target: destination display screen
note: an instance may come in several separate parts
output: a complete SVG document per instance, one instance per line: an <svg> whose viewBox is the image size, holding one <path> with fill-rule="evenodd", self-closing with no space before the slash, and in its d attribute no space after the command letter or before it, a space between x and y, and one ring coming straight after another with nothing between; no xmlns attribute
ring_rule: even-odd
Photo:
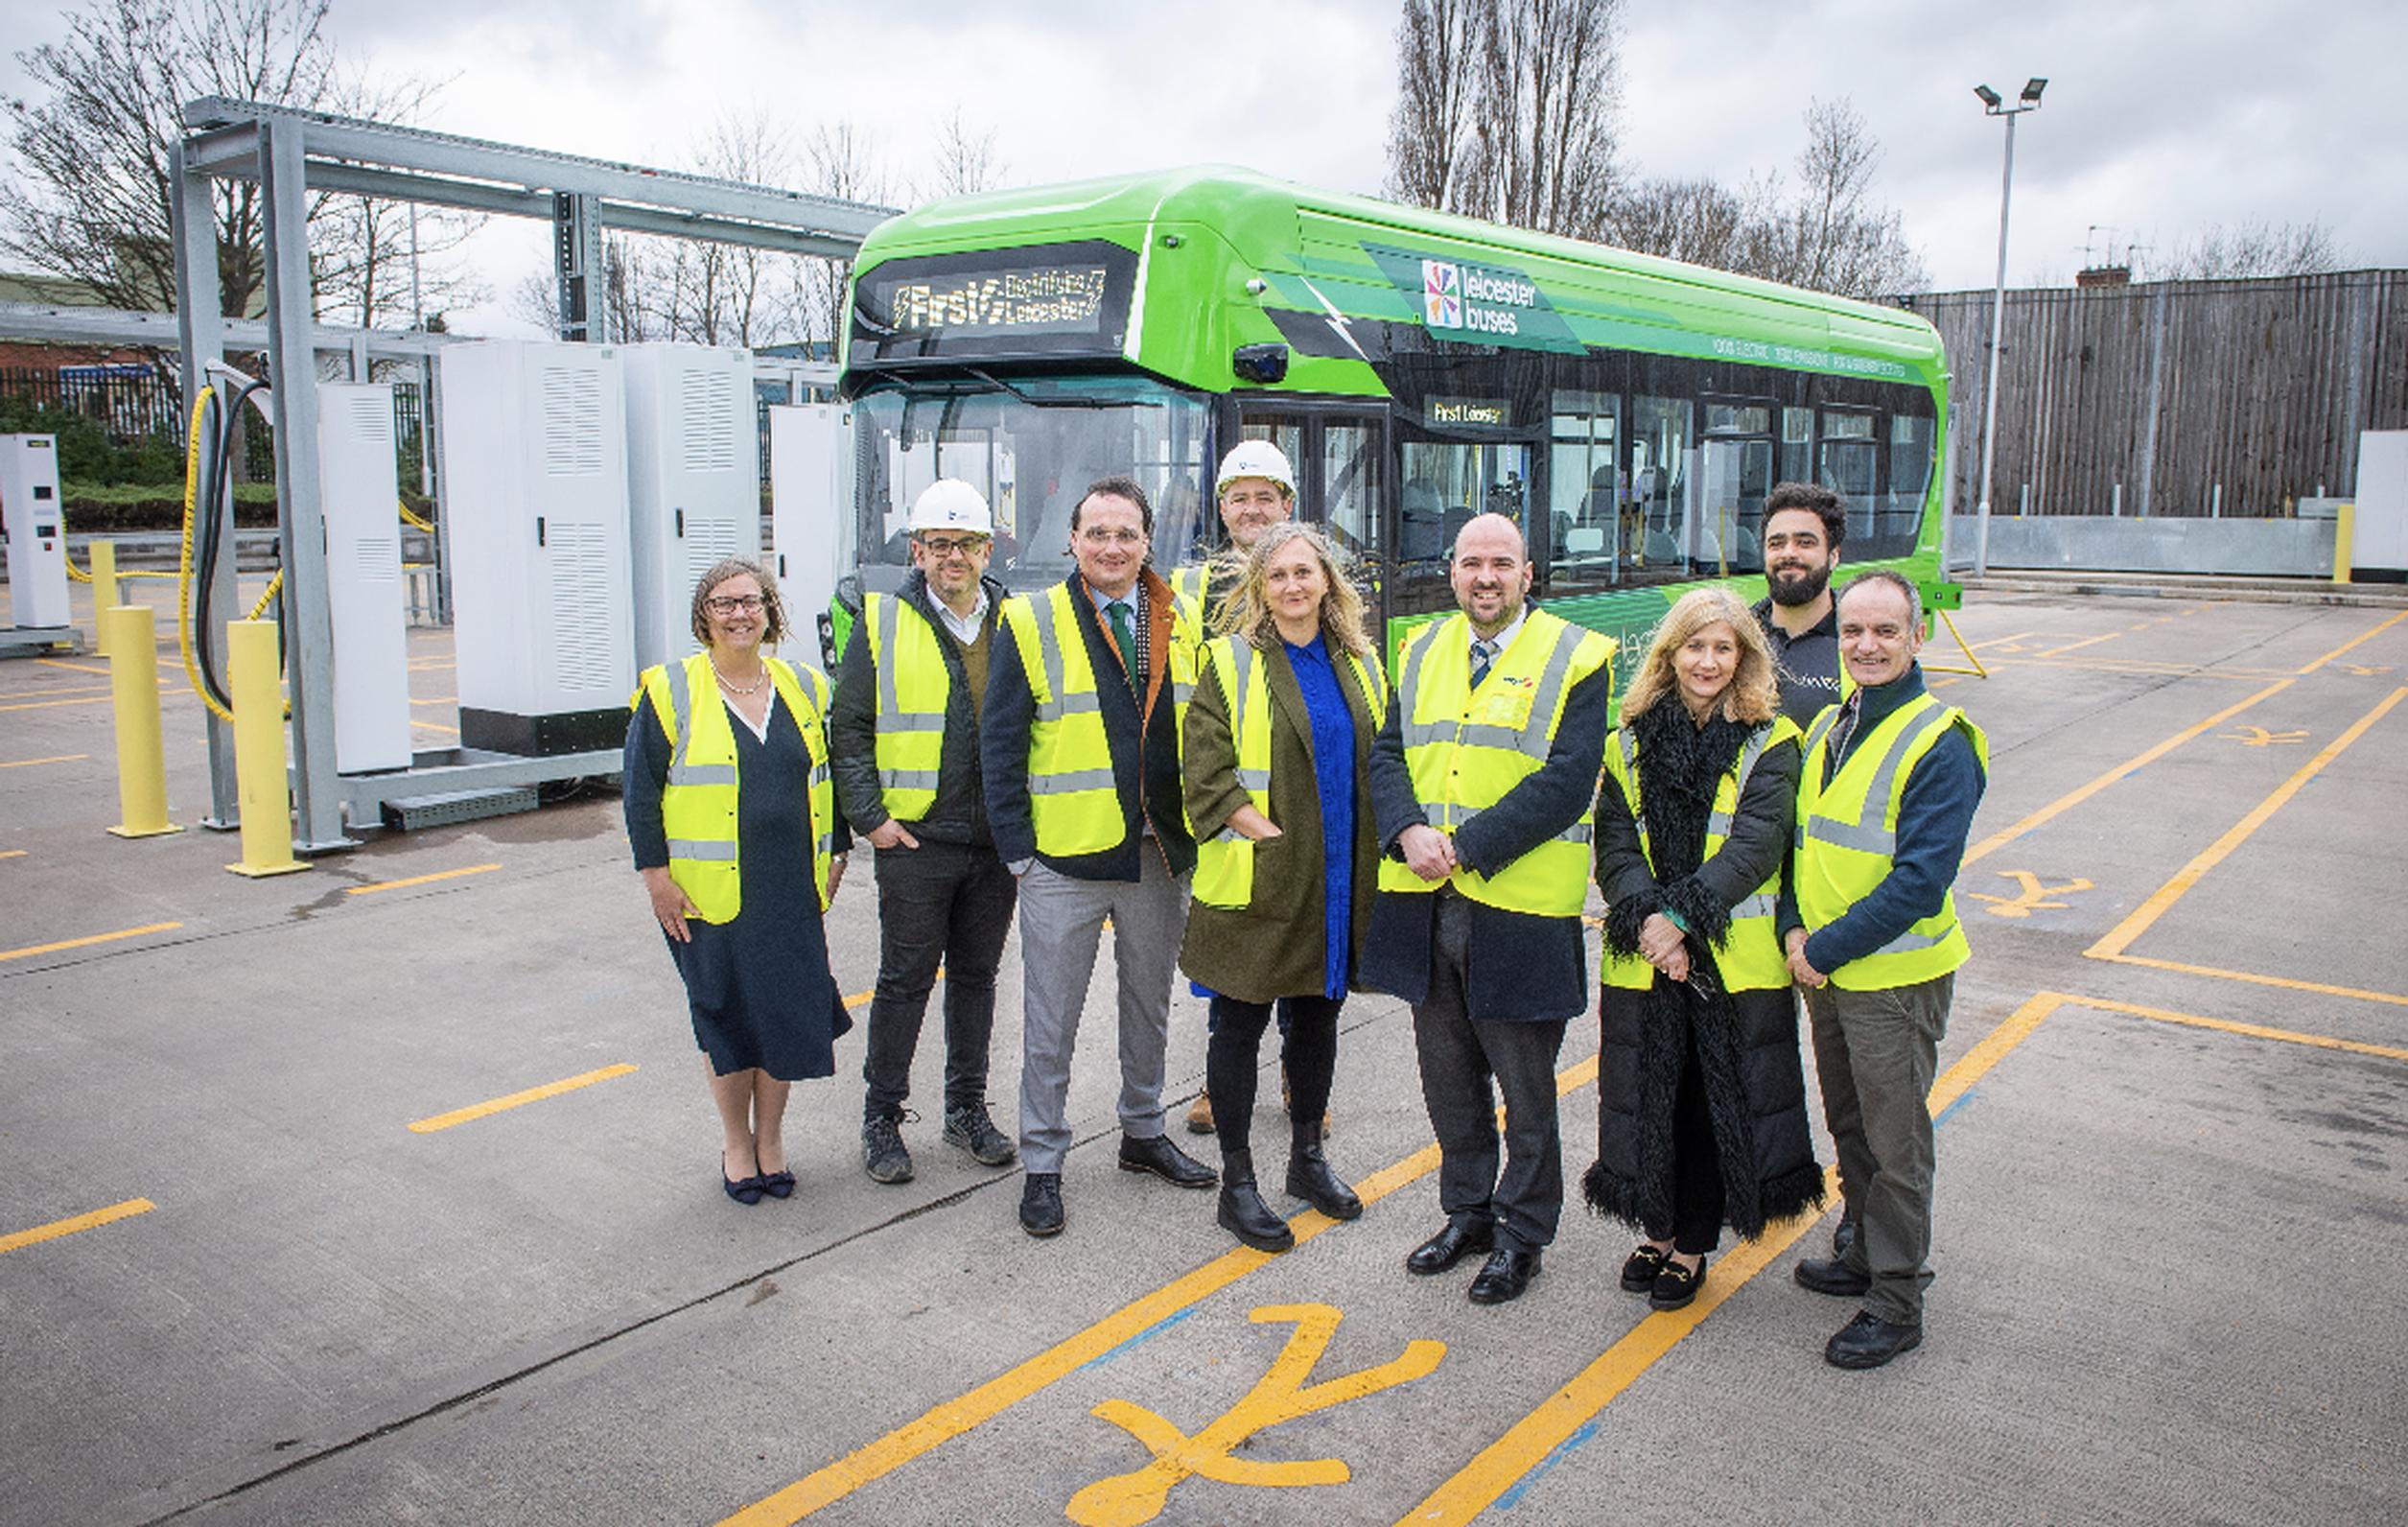
<svg viewBox="0 0 2408 1527"><path fill-rule="evenodd" d="M855 289L853 341L855 358L898 359L972 354L988 356L1118 352L1125 335L1135 255L1116 246L1089 243L889 261L861 275Z"/></svg>

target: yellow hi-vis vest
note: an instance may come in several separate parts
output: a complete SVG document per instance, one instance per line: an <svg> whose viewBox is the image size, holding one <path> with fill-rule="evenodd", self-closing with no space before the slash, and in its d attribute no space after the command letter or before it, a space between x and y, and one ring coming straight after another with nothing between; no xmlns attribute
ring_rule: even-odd
<svg viewBox="0 0 2408 1527"><path fill-rule="evenodd" d="M1571 687L1610 666L1616 643L1533 607L1509 646L1497 656L1477 691L1470 685L1470 623L1462 614L1425 624L1409 635L1400 653L1396 702L1407 767L1427 824L1451 835L1545 764ZM1584 816L1488 878L1459 865L1448 882L1473 900L1508 910L1545 916L1579 916L1590 878L1591 817ZM1435 891L1399 859L1381 860L1379 889L1408 893Z"/></svg>
<svg viewBox="0 0 2408 1527"><path fill-rule="evenodd" d="M640 683L673 749L662 804L671 880L692 902L701 920L714 924L731 923L740 912L737 758L732 726L719 694L709 653L704 650L677 663L647 668ZM792 710L809 757L808 802L814 839L813 873L821 909L828 907L834 808L824 719L829 698L829 680L815 668L765 657L764 664L779 698Z"/></svg>
<svg viewBox="0 0 2408 1527"><path fill-rule="evenodd" d="M1087 597L1065 581L1041 594L1014 597L1003 607L1001 625L1012 634L1033 697L1035 713L1030 731L1028 781L1038 853L1053 858L1105 852L1122 843L1126 829L1095 675L1071 600ZM1194 685L1194 658L1200 646L1192 602L1174 598L1165 681L1172 693L1174 737L1182 730Z"/></svg>
<svg viewBox="0 0 2408 1527"><path fill-rule="evenodd" d="M1714 955L1720 982L1727 991L1786 988L1792 980L1776 932L1775 913L1782 870L1778 864L1763 885L1732 908L1726 945ZM1755 765L1769 746L1802 735L1791 720L1780 717L1755 728L1718 784L1704 839L1704 858L1709 859L1723 847ZM1608 737L1604 765L1617 783L1636 823L1642 850L1652 872L1654 863L1641 795L1634 743L1627 724ZM1654 968L1638 955L1621 956L1605 951L1603 984L1643 990L1651 984Z"/></svg>
<svg viewBox="0 0 2408 1527"><path fill-rule="evenodd" d="M1924 693L1884 717L1859 742L1826 787L1823 762L1830 733L1841 711L1837 705L1822 710L1807 735L1795 832L1794 887L1799 912L1809 931L1828 926L1878 887L1891 870L1901 803L1915 767L1953 726L1966 734L1986 775L1988 768L1986 736L1964 714ZM1882 990L1915 984L1953 972L1967 960L1971 951L1956 914L1952 888L1940 911L1916 923L1889 944L1827 975L1834 985L1848 990Z"/></svg>
<svg viewBox="0 0 2408 1527"><path fill-rule="evenodd" d="M1256 810L1269 815L1274 724L1265 658L1260 651L1232 634L1209 642L1204 649L1206 662L1219 682L1228 711L1238 782ZM1227 825L1210 838L1198 842L1192 897L1205 905L1243 909L1251 904L1255 843ZM1384 723L1385 681L1376 658L1344 655L1367 702L1374 732Z"/></svg>
<svg viewBox="0 0 2408 1527"><path fill-rule="evenodd" d="M862 619L877 677L877 707L874 758L880 781L882 803L890 817L905 822L920 821L933 806L938 786L952 675L941 646L946 640L907 599L874 592L864 597Z"/></svg>

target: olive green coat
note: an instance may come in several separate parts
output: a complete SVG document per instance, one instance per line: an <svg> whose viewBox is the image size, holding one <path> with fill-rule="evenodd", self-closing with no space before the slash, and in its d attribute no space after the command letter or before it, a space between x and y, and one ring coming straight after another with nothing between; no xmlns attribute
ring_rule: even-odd
<svg viewBox="0 0 2408 1527"><path fill-rule="evenodd" d="M1273 724L1269 816L1283 835L1255 845L1251 901L1245 910L1192 904L1180 958L1181 968L1194 982L1243 1001L1267 1002L1289 996L1321 996L1326 989L1322 827L1309 714L1282 644L1274 643L1265 657ZM1238 784L1227 703L1215 670L1204 663L1183 733L1182 775L1185 805L1199 843L1223 830L1230 814L1249 799ZM1377 726L1350 665L1333 651L1339 683L1355 724L1352 968L1358 969L1377 876L1376 844L1368 790L1368 760Z"/></svg>

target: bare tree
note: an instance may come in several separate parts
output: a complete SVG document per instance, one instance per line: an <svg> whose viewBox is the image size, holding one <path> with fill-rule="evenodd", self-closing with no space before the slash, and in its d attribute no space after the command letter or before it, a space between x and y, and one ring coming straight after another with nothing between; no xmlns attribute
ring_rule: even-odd
<svg viewBox="0 0 2408 1527"><path fill-rule="evenodd" d="M669 337L697 343L752 347L783 341L795 336L793 258L748 247L692 241L661 241L652 253L656 279L649 284L656 314ZM706 176L756 185L783 185L793 178L796 159L785 132L766 111L756 108L726 113L711 128L694 155L694 167ZM635 252L622 249L622 263ZM630 265L629 276L642 273Z"/></svg>
<svg viewBox="0 0 2408 1527"><path fill-rule="evenodd" d="M1405 200L1545 231L1593 237L1603 227L1618 176L1615 129L1620 99L1618 38L1621 0L1408 0L1397 33L1399 99L1391 120L1389 190Z"/></svg>
<svg viewBox="0 0 2408 1527"><path fill-rule="evenodd" d="M1650 179L1629 187L1613 202L1601 232L1605 241L1627 249L1723 269L1737 269L1751 210L1741 195L1710 177L1689 179Z"/></svg>
<svg viewBox="0 0 2408 1527"><path fill-rule="evenodd" d="M851 201L877 204L890 200L892 183L871 133L848 121L819 128L805 148L806 180L800 189ZM804 338L833 341L843 333L852 261L832 258L804 260L797 277L796 297L802 309Z"/></svg>
<svg viewBox="0 0 2408 1527"><path fill-rule="evenodd" d="M2153 279L2229 279L2322 273L2341 269L2348 258L2329 229L2319 221L2278 223L2256 219L2233 224L2210 223L2194 238L2177 246L2170 257L2149 272Z"/></svg>
<svg viewBox="0 0 2408 1527"><path fill-rule="evenodd" d="M210 94L358 116L418 108L431 90L413 82L381 85L340 74L326 24L331 0L82 0L63 15L68 36L16 56L43 99L6 102L17 172L0 180L0 209L9 224L0 248L39 270L76 280L110 305L158 311L174 307L172 146L182 136L181 106ZM396 310L378 294L387 290L400 221L356 198L317 197L311 205L314 246L322 229L337 309L389 316ZM221 308L231 315L254 312L264 287L263 209L256 184L229 179L215 183ZM446 251L466 223L454 218L434 236ZM421 266L430 233L421 216Z"/></svg>
<svg viewBox="0 0 2408 1527"><path fill-rule="evenodd" d="M1007 168L996 153L994 129L974 129L966 121L959 106L939 125L932 175L928 189L930 196L965 195L992 189L999 182Z"/></svg>

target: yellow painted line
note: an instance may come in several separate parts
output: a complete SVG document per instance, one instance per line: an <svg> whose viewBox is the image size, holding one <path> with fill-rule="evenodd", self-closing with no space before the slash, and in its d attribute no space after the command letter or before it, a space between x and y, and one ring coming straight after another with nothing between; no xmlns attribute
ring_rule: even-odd
<svg viewBox="0 0 2408 1527"><path fill-rule="evenodd" d="M921 1417L722 1520L723 1527L786 1527L984 1423L1087 1364L1280 1257L1240 1246L1225 1253L955 1399L935 1406ZM1355 1184L1357 1195L1368 1206L1438 1169L1439 1152L1435 1142ZM1299 1246L1338 1223L1309 1209L1288 1222ZM1557 1074L1559 1096L1594 1082L1598 1062L1591 1056Z"/></svg>
<svg viewBox="0 0 2408 1527"><path fill-rule="evenodd" d="M1966 675L1956 675L1931 680L1926 688L1934 689L1963 682Z"/></svg>
<svg viewBox="0 0 2408 1527"><path fill-rule="evenodd" d="M2039 827L2182 745L2291 685L2292 679L2280 679L2236 704L2220 711L2155 745L1968 849L1961 863L1971 864Z"/></svg>
<svg viewBox="0 0 2408 1527"><path fill-rule="evenodd" d="M494 862L426 874L418 876L346 887L346 894L355 896L414 886L459 878L500 869L502 864Z"/></svg>
<svg viewBox="0 0 2408 1527"><path fill-rule="evenodd" d="M112 696L108 693L87 698L51 699L0 704L0 712L12 712L35 709L95 705L111 703ZM162 701L183 697L188 692L163 687L159 697Z"/></svg>
<svg viewBox="0 0 2408 1527"><path fill-rule="evenodd" d="M2403 699L2408 697L2408 687L2396 689L2272 792L2236 824L2186 864L2116 927L2084 952L2092 959L2118 956L2207 873L2237 848L2315 776L2335 760Z"/></svg>
<svg viewBox="0 0 2408 1527"><path fill-rule="evenodd" d="M456 696L452 695L420 698L414 697L409 702L413 705L433 705L456 703Z"/></svg>
<svg viewBox="0 0 2408 1527"><path fill-rule="evenodd" d="M164 922L126 929L42 944L0 952L0 961L37 956L42 954L178 929L183 926L180 922Z"/></svg>
<svg viewBox="0 0 2408 1527"><path fill-rule="evenodd" d="M113 693L113 685L83 686L63 684L29 690L0 693L0 700L40 699L98 694L106 695ZM163 688L170 686L171 680L163 675L159 682Z"/></svg>
<svg viewBox="0 0 2408 1527"><path fill-rule="evenodd" d="M1981 641L1965 645L1965 649L1969 651L1990 646L2024 640L2038 633L2027 631L2008 635L1987 638Z"/></svg>
<svg viewBox="0 0 2408 1527"><path fill-rule="evenodd" d="M87 754L55 756L5 762L0 762L0 769L22 767L86 760L90 756Z"/></svg>
<svg viewBox="0 0 2408 1527"><path fill-rule="evenodd" d="M1402 1517L1398 1524L1468 1524L1553 1453L1765 1267L1780 1257L1824 1216L1807 1214L1737 1248L1719 1262L1693 1304L1681 1310L1649 1313L1574 1378L1554 1393ZM1939 1077L1930 1093L1929 1111L1935 1117L2068 1000L2061 993L2038 993ZM1836 1168L1827 1172L1826 1186L1836 1194Z"/></svg>
<svg viewBox="0 0 2408 1527"><path fill-rule="evenodd" d="M19 850L0 851L0 859L12 858L18 857L24 857L29 851Z"/></svg>
<svg viewBox="0 0 2408 1527"><path fill-rule="evenodd" d="M2069 998L2078 1005L2136 1016L2159 1022L2304 1045L2404 1061L2408 1061L2408 1049L2189 1014L2100 998L2080 997Z"/></svg>
<svg viewBox="0 0 2408 1527"><path fill-rule="evenodd" d="M411 726L455 736L458 736L458 728L441 723L420 720L413 717L410 722Z"/></svg>
<svg viewBox="0 0 2408 1527"><path fill-rule="evenodd" d="M2309 663L2297 671L2302 675L2311 673L2355 647L2408 619L2408 609L2395 614L2358 636Z"/></svg>
<svg viewBox="0 0 2408 1527"><path fill-rule="evenodd" d="M35 662L43 666L88 673L95 673L105 676L110 675L111 670L105 667L99 667L52 658L35 658Z"/></svg>
<svg viewBox="0 0 2408 1527"><path fill-rule="evenodd" d="M2125 633L2119 630L2065 645L2037 653L2037 657L2052 657L2116 638Z"/></svg>
<svg viewBox="0 0 2408 1527"><path fill-rule="evenodd" d="M2393 1005L2408 1007L2408 996L2272 975L2120 953L2097 957L2114 962L2294 991L2302 991Z"/></svg>
<svg viewBox="0 0 2408 1527"><path fill-rule="evenodd" d="M146 1197L127 1200L101 1210L0 1236L0 1254L68 1235L150 1211L157 1207Z"/></svg>
<svg viewBox="0 0 2408 1527"><path fill-rule="evenodd" d="M407 1126L412 1133L431 1134L479 1118L587 1087L599 1082L635 1072L639 1068L632 1064L620 1063L412 1122Z"/></svg>

